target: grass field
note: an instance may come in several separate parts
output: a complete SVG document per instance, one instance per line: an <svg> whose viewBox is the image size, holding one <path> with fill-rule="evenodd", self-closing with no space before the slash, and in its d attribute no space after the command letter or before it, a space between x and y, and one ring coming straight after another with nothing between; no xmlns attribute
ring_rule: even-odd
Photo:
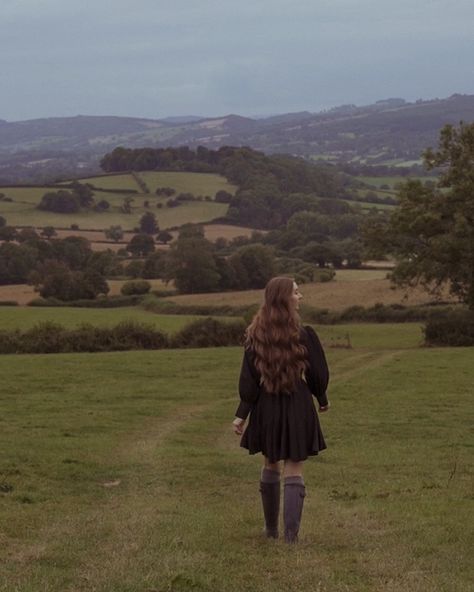
<svg viewBox="0 0 474 592"><path fill-rule="evenodd" d="M123 203L123 196L116 196L114 205L114 198L108 193L104 198L111 203L111 209L106 212L83 212L68 214L62 214L37 210L33 205L0 202L0 214L6 218L9 225L18 226L32 226L40 228L47 226L60 227L68 227L73 224L77 224L79 228L97 230L107 228L112 225L121 225L124 230L131 230L139 225L140 218L147 211L153 211L157 218L160 228L179 226L186 223L202 223L226 215L228 204L212 202L185 202L178 207L172 208L164 207L160 209L143 207L143 201L147 198L142 195L135 197L135 201L130 214L126 214L119 211L119 204ZM155 202L163 201L163 198L150 198Z"/></svg>
<svg viewBox="0 0 474 592"><path fill-rule="evenodd" d="M327 283L304 284L300 286L304 303L314 307L338 311L353 305L368 307L377 303L414 305L432 302L434 298L420 288L406 292L401 288L394 289L391 285L389 280L385 278L388 270L338 270L335 280ZM170 296L165 299L184 305L228 305L243 306L261 303L263 290L249 290L247 291L225 292L202 294L193 294ZM32 286L22 285L14 286L0 286L0 300L14 300L23 305L38 296ZM118 294L124 281L109 280L110 294ZM166 286L161 280L150 280L153 289L171 289L170 285ZM443 300L450 301L449 294L443 293Z"/></svg>
<svg viewBox="0 0 474 592"><path fill-rule="evenodd" d="M327 348L332 377L330 390L331 410L321 418L329 449L304 465L307 492L299 545L289 548L279 541L264 541L258 489L260 458L248 456L229 429L236 403L235 391L241 357L240 348L72 355L0 356L3 387L0 396L0 546L2 558L1 592L113 592L212 591L233 590L259 592L282 590L335 592L471 592L473 580L474 444L472 394L472 349L416 349L410 329L395 338L386 326L384 348L367 332L362 345L349 350Z"/></svg>
<svg viewBox="0 0 474 592"><path fill-rule="evenodd" d="M228 183L226 179L220 175L182 172L178 173L163 173L145 172L140 174L151 190L150 194L133 194L132 214L125 214L120 211L125 195L118 193L104 193L97 190L93 195L97 201L104 199L110 203L110 209L105 212L84 211L73 214L61 214L36 210L37 205L46 191L58 189L39 187L28 188L14 187L0 187L0 192L14 199L13 203L0 201L0 215L4 216L9 224L15 226L28 225L41 228L45 226L68 227L72 224L77 224L80 228L95 229L99 230L114 225L120 225L125 229L131 230L138 225L140 217L149 209L156 214L161 228L180 226L186 223L200 223L224 216L228 208L227 204L211 202L186 202L175 208L169 208L165 205L168 198L155 196L154 192L157 186L173 187L177 193L188 192L198 195L209 195L213 197L218 190L223 189L231 193L235 193L236 187ZM100 188L109 189L140 189L132 175L124 174L81 179L81 183L89 182ZM150 203L150 208L146 208L143 204L147 199ZM158 203L164 206L160 209L155 208Z"/></svg>
<svg viewBox="0 0 474 592"><path fill-rule="evenodd" d="M34 291L34 287L26 284L21 284L17 285L8 285L0 286L0 301L6 301L11 300L16 301L19 305L23 306L27 304L32 300L39 297L38 293ZM128 280L108 280L108 284L110 289L109 295L116 295L120 294L121 286ZM152 290L160 290L164 289L168 290L172 290L172 285L167 285L162 280L156 279L148 280L152 287Z"/></svg>
<svg viewBox="0 0 474 592"><path fill-rule="evenodd" d="M357 279L349 279L351 274L348 273L348 279L344 279L344 272L340 276L341 280L322 283L304 284L300 286L304 304L319 308L325 308L336 311L341 310L353 305L368 307L378 303L383 303L387 305L396 303L410 305L430 303L434 298L420 288L414 289L409 292L399 288L394 289L388 279L375 279L380 275L386 276L386 271L372 270L366 270L369 278L372 272L374 277L360 281L364 274L364 270ZM249 291L173 296L165 299L182 304L231 305L248 305L261 303L263 290L250 290ZM449 300L449 295L444 293L443 300ZM353 276L358 276L356 271Z"/></svg>
<svg viewBox="0 0 474 592"><path fill-rule="evenodd" d="M387 185L393 190L395 189L395 185L405 182L408 178L414 180L419 180L423 182L428 181L433 181L437 179L430 176L413 176L408 177L394 176L380 176L375 177L365 176L358 176L357 179L374 187L379 188L383 185Z"/></svg>

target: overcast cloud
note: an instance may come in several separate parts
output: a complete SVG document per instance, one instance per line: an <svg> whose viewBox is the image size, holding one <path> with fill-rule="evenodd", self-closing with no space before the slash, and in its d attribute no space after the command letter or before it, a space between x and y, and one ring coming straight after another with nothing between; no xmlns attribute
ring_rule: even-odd
<svg viewBox="0 0 474 592"><path fill-rule="evenodd" d="M456 92L474 94L474 2L470 0L310 0L245 0L239 4L225 0L114 0L3 0L0 17L0 117L10 121L50 116L89 115L117 115L156 118L187 114L215 116L231 113L253 116L303 110L315 111L344 103L367 104L386 97L421 98L445 97Z"/></svg>

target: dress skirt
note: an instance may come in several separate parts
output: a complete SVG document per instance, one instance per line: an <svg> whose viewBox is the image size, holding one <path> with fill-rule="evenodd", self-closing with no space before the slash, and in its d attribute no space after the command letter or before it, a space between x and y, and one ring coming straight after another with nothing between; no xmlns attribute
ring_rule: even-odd
<svg viewBox="0 0 474 592"><path fill-rule="evenodd" d="M322 450L326 449L326 445L315 406L313 396L306 382L301 380L294 392L290 394L272 394L261 392L251 411L248 424L241 439L241 446L248 450L250 454L261 453L272 462L288 459L297 462L318 454Z"/></svg>

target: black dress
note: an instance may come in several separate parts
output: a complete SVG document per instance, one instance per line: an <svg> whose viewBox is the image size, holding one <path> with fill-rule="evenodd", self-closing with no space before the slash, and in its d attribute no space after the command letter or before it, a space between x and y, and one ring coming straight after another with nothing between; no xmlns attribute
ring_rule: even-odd
<svg viewBox="0 0 474 592"><path fill-rule="evenodd" d="M305 375L305 380L301 379L292 394L268 394L260 384L260 376L254 364L254 353L250 350L245 350L239 382L239 391L241 402L235 415L245 420L250 413L249 421L241 440L241 446L253 454L261 452L272 462L285 459L296 461L302 461L326 448L326 446L313 400L313 394L321 407L327 405L326 391L329 379L329 373L324 351L316 334L311 327L305 326L301 331L301 341L307 348L309 365Z"/></svg>

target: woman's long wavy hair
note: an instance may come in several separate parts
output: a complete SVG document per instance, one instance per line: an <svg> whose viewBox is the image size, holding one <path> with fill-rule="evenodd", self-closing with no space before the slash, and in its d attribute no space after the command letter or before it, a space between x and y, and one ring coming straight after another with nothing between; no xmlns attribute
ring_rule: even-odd
<svg viewBox="0 0 474 592"><path fill-rule="evenodd" d="M248 327L246 333L245 346L255 352L255 365L261 376L261 383L268 393L291 393L300 379L307 365L307 351L300 341L300 319L292 298L294 281L286 277L275 277L268 282L265 289L264 302Z"/></svg>

